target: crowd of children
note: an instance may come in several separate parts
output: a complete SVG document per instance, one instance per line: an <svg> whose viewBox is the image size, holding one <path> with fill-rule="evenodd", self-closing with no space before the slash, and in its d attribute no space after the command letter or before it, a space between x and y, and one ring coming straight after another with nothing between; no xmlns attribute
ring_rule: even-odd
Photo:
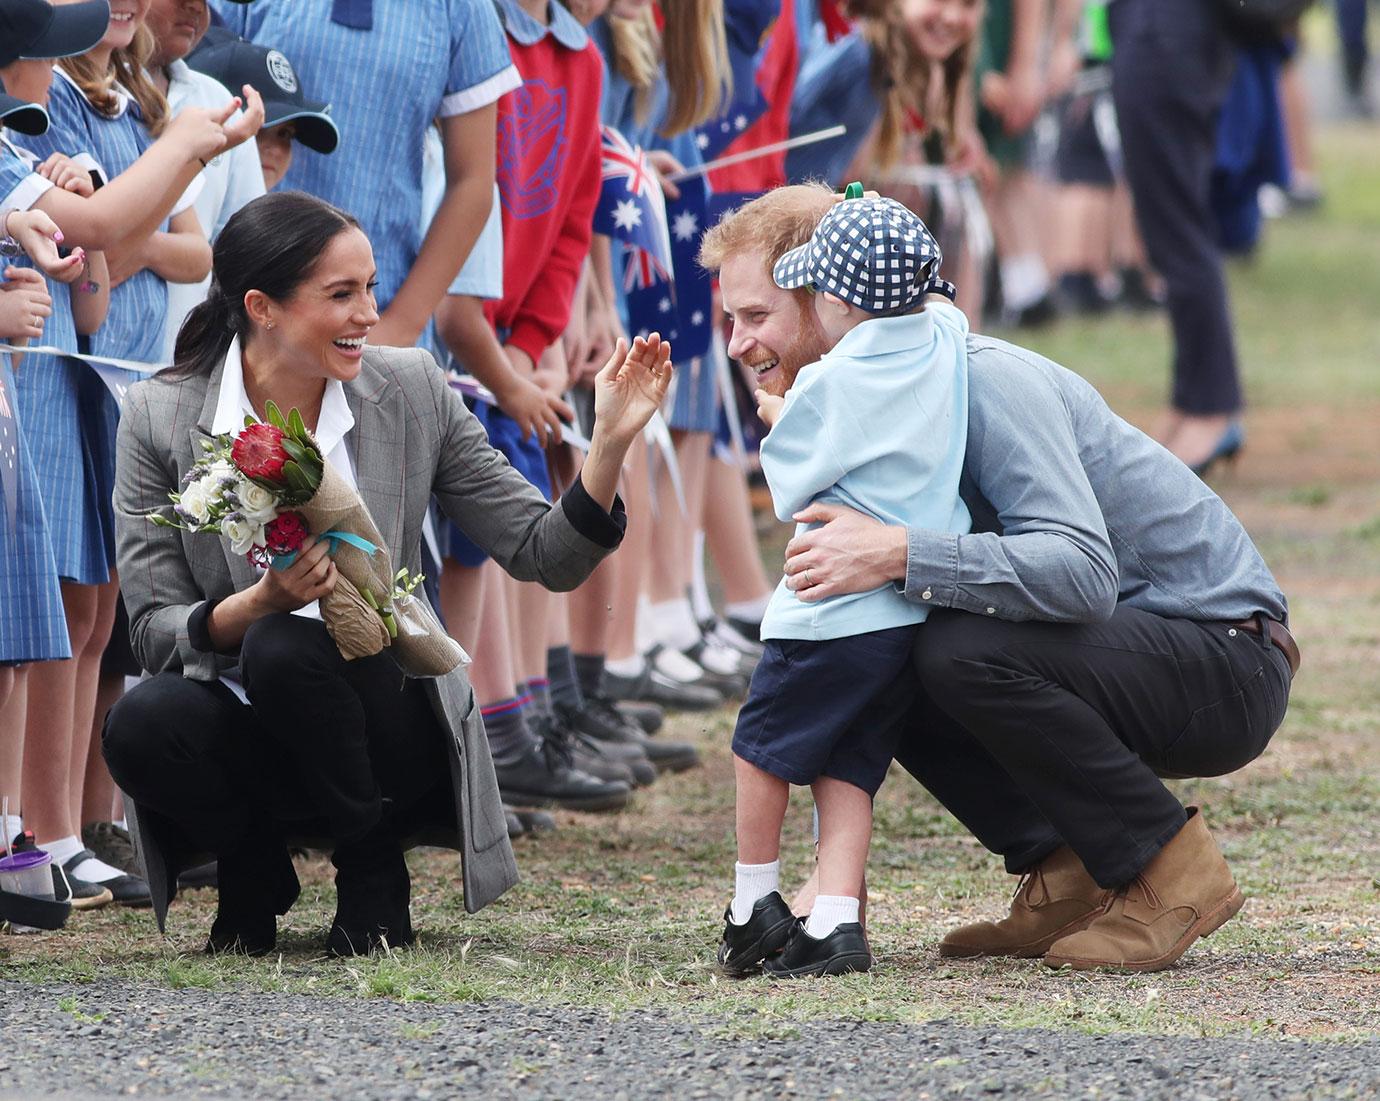
<svg viewBox="0 0 1380 1101"><path fill-rule="evenodd" d="M828 640L864 629L853 623L779 633L781 600L758 554L746 459L758 434L751 383L730 359L706 274L690 262L709 223L736 203L790 180L865 181L919 211L934 229L905 239L942 246L972 325L987 311L1033 321L1054 309L1153 308L1164 298L1132 224L1107 76L1112 50L1104 3L1068 0L569 0L272 0L0 0L0 238L4 238L0 362L0 791L8 800L5 836L49 851L72 886L74 907L148 903L99 746L104 715L139 669L129 654L114 563L111 491L120 394L170 355L180 324L209 288L211 243L232 214L270 189L301 189L350 211L371 240L378 266L376 343L430 348L512 464L550 497L569 479L568 444L590 420L589 381L621 336L675 329L677 376L663 419L632 452L622 487L631 520L623 548L568 597L508 579L458 530L439 519L426 534L434 603L474 661L472 678L514 835L554 824L539 807L615 811L660 772L695 766L696 749L658 735L663 709L711 709L746 695L768 616L767 665L779 664L780 639ZM735 744L742 774L769 794L756 807L779 827L777 796L787 783L832 776L822 749L815 770L772 770L768 732L743 723ZM841 478L782 490L797 454L778 425L761 454L782 517ZM887 326L802 263L852 343L882 340ZM772 822L762 819L732 911L741 922L768 893ZM953 501L962 419L932 443L936 497ZM929 323L945 340L964 327L963 313L940 305ZM635 233L642 217L661 219L664 250ZM948 373L941 405L962 399L962 378ZM887 226L919 220L891 202ZM801 396L782 418L800 423L809 403ZM838 820L824 792L822 829ZM707 557L722 599L709 600ZM854 864L839 873L856 897ZM610 207L610 184L630 198Z"/></svg>

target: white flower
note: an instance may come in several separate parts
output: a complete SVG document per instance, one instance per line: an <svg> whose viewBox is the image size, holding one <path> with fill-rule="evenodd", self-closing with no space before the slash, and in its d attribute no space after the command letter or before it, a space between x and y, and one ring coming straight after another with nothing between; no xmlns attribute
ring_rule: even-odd
<svg viewBox="0 0 1380 1101"><path fill-rule="evenodd" d="M235 512L227 516L221 523L221 533L230 540L232 552L238 555L247 554L255 545L263 545L265 538L263 525L255 523L241 513Z"/></svg>
<svg viewBox="0 0 1380 1101"><path fill-rule="evenodd" d="M183 512L198 524L205 524L211 517L211 482L204 476L189 484L179 496L179 505Z"/></svg>
<svg viewBox="0 0 1380 1101"><path fill-rule="evenodd" d="M227 483L232 487L240 476L237 468L228 459L218 459L208 467L207 474L215 483L223 485Z"/></svg>
<svg viewBox="0 0 1380 1101"><path fill-rule="evenodd" d="M277 497L270 491L240 475L234 490L240 504L240 511L246 519L258 525L264 525L277 517Z"/></svg>

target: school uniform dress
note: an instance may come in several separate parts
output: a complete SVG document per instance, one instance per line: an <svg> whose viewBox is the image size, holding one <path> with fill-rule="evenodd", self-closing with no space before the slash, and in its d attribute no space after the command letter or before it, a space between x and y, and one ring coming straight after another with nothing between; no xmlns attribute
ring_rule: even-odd
<svg viewBox="0 0 1380 1101"><path fill-rule="evenodd" d="M20 425L15 380L9 353L0 352L0 462L6 469L0 473L0 613L0 666L71 657L55 560L52 553L41 493Z"/></svg>
<svg viewBox="0 0 1380 1101"><path fill-rule="evenodd" d="M774 426L761 444L761 460L778 518L785 522L813 501L839 504L891 525L959 534L970 530L970 513L958 494L967 439L967 320L957 308L936 302L917 315L871 318L850 331L821 360L800 370ZM734 731L733 750L739 757L790 783L804 785L825 774L875 794L884 780L915 688L908 665L918 625L926 619L927 607L908 600L894 584L806 603L781 580L761 623L765 649Z"/></svg>
<svg viewBox="0 0 1380 1101"><path fill-rule="evenodd" d="M193 205L207 239L213 242L231 216L254 199L265 194L263 175L255 141L248 141L212 159L200 175L202 186ZM177 60L167 67L169 82L167 97L174 117L186 107L221 108L232 98L232 93L211 76L191 69L185 61ZM186 284L168 283L168 306L164 340L160 363L171 363L177 332L189 312L204 300L211 281L209 273L202 281Z"/></svg>
<svg viewBox="0 0 1380 1101"><path fill-rule="evenodd" d="M520 348L536 363L547 348L560 339L568 325L576 286L590 246L594 211L600 188L599 111L603 65L584 28L559 3L551 3L549 25L529 17L515 1L500 0L498 8L522 84L499 101L497 131L497 181L500 196L504 261L502 298L486 302L486 314L502 342ZM480 403L474 409L492 444L547 498L552 492L544 447L534 438L524 440L518 424L498 407ZM444 537L447 557L469 568L483 563L484 551L452 525Z"/></svg>
<svg viewBox="0 0 1380 1101"><path fill-rule="evenodd" d="M106 583L114 558L113 519L109 504L113 481L113 463L101 448L113 443L113 424L118 414L104 384L89 367L74 359L29 355L16 374L17 414L24 427L25 446L37 477L37 492L41 498L55 570L60 578L85 585ZM7 195L3 204L28 209L53 185L32 171L35 155L0 138L0 194ZM78 349L69 286L48 279L52 308L40 343L74 354Z"/></svg>
<svg viewBox="0 0 1380 1101"><path fill-rule="evenodd" d="M378 270L377 302L385 309L402 286L419 253L423 231L423 136L434 119L462 115L492 104L521 82L491 0L377 0L341 5L332 0L261 0L249 5L213 0L212 6L227 26L259 45L280 50L290 58L302 84L318 99L331 103L331 114L340 131L340 145L330 156L298 146L282 188L305 190L355 215L371 242Z"/></svg>
<svg viewBox="0 0 1380 1101"><path fill-rule="evenodd" d="M620 131L629 142L646 150L665 149L689 170L705 163L694 129L668 138L660 133L669 105L669 88L662 69L648 94L645 113L639 109L640 99L631 83L608 62L612 55L612 41L607 15L592 23L589 33L605 62L601 122ZM710 357L717 353L712 345L708 356L679 357L666 413L670 427L683 431L714 432L719 424L720 398L714 365ZM625 328L632 332L621 274L627 257L620 241L613 240L612 257L617 305ZM674 273L677 283L695 278L698 273L682 271L679 263Z"/></svg>

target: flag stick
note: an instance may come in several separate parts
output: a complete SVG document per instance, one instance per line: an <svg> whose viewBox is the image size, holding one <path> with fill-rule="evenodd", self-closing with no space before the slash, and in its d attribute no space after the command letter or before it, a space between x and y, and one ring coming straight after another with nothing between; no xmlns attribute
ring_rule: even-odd
<svg viewBox="0 0 1380 1101"><path fill-rule="evenodd" d="M729 155L668 177L671 182L676 183L699 176L718 169L776 153L827 140L845 134L848 129L842 124L795 137L783 141Z"/></svg>

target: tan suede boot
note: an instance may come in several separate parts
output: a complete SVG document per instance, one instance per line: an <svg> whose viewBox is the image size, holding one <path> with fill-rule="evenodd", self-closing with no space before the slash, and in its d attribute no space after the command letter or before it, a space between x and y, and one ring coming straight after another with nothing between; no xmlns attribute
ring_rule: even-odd
<svg viewBox="0 0 1380 1101"><path fill-rule="evenodd" d="M1245 901L1198 808L1190 806L1188 822L1131 883L1117 891L1108 909L1085 929L1055 942L1044 957L1050 967L1068 966L1080 970L1100 968L1140 972L1157 971L1171 966L1197 938L1209 935L1237 913Z"/></svg>
<svg viewBox="0 0 1380 1101"><path fill-rule="evenodd" d="M945 936L939 946L940 955L946 957L1003 956L1030 958L1042 956L1053 942L1085 927L1104 911L1112 893L1095 882L1071 848L1062 846L1024 874L1013 898L1008 916L997 922L984 921L962 926Z"/></svg>

